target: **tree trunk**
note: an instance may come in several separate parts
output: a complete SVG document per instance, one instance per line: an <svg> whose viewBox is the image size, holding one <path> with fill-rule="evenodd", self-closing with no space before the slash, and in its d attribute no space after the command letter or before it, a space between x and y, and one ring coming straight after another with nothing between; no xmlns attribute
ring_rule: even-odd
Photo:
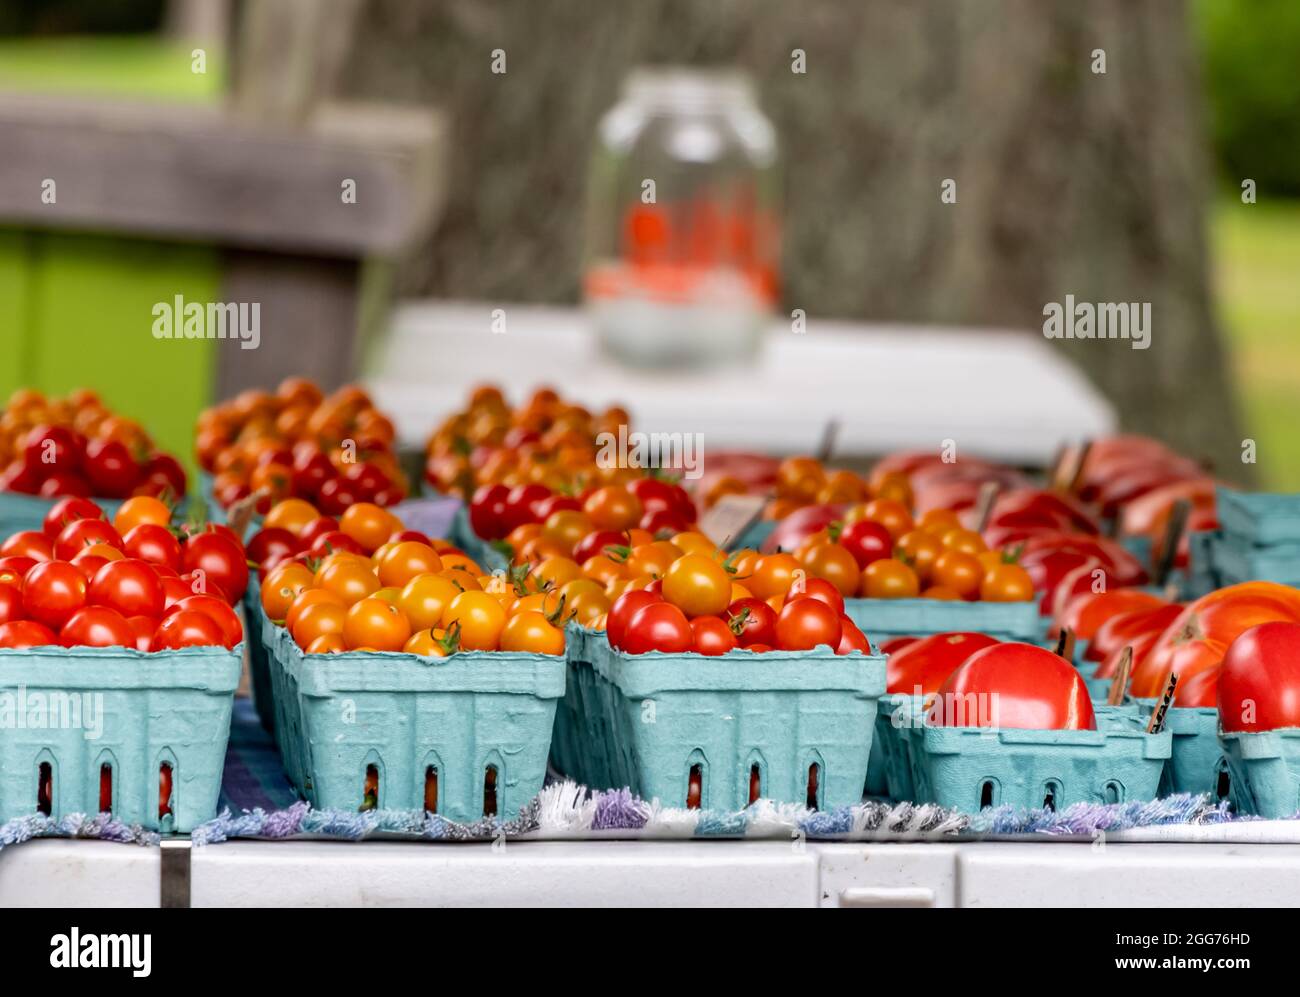
<svg viewBox="0 0 1300 997"><path fill-rule="evenodd" d="M547 0L365 0L359 35L342 83L353 94L438 101L454 115L452 189L446 221L403 281L408 292L505 300L571 301L577 297L584 185L594 128L629 68L640 63L738 63L753 75L782 140L786 180L785 305L813 315L1012 326L1040 335L1047 302L1150 302L1151 347L1137 351L1126 341L1071 341L1059 345L1113 399L1127 427L1159 436L1239 477L1241 437L1209 294L1204 217L1210 186L1200 118L1200 82L1182 0L1017 0L874 2L831 0ZM489 71L494 48L507 52L507 74ZM806 51L806 75L790 71L795 47ZM956 180L957 203L942 203L943 180ZM1105 74L1092 72L1095 49L1105 50ZM889 372L864 372L864 384Z"/></svg>

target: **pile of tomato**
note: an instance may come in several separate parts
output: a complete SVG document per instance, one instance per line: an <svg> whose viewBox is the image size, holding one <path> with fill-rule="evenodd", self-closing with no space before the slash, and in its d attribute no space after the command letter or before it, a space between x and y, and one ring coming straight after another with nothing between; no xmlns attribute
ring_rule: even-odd
<svg viewBox="0 0 1300 997"><path fill-rule="evenodd" d="M261 530L250 539L250 554L260 558L262 608L270 619L285 626L303 652L312 654L351 651L396 651L442 658L459 650L510 651L563 654L565 644L558 595L523 572L487 576L479 565L453 545L406 528L393 513L371 502L351 505L336 522L301 500L289 499L270 509Z"/></svg>
<svg viewBox="0 0 1300 997"><path fill-rule="evenodd" d="M110 412L94 392L81 389L64 398L48 397L32 389L20 389L11 396L0 418L0 491L10 491L50 498L74 496L118 499L136 495L181 497L186 493L186 475L174 456L160 452L138 423Z"/></svg>
<svg viewBox="0 0 1300 997"><path fill-rule="evenodd" d="M44 646L125 647L147 652L193 646L235 647L243 638L242 620L231 606L241 598L248 581L244 547L226 527L187 525L173 529L170 507L151 496L129 498L110 521L99 506L84 497L63 498L50 509L40 530L17 532L0 543L0 647L21 648Z"/></svg>
<svg viewBox="0 0 1300 997"><path fill-rule="evenodd" d="M599 434L607 432L615 435L630 422L627 410L614 406L599 414L561 398L552 388L538 388L523 405L513 409L496 386L481 386L473 392L465 409L445 420L429 438L426 448L425 478L438 492L460 495L468 500L483 485L500 484L508 489L527 484L542 484L553 492L577 494L591 487L641 476L628 468L600 467L597 462Z"/></svg>
<svg viewBox="0 0 1300 997"><path fill-rule="evenodd" d="M287 378L274 393L252 388L199 414L194 447L200 467L213 475L213 495L224 508L255 495L256 511L264 513L284 498L295 497L311 501L332 516L361 501L389 507L406 497L407 486L395 453L395 429L390 419L377 410L364 390L354 385L344 386L327 397L316 384L301 378Z"/></svg>

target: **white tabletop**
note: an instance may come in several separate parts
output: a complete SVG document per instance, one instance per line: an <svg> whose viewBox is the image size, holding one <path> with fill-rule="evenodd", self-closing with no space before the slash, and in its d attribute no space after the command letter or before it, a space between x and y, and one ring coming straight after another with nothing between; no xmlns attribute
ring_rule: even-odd
<svg viewBox="0 0 1300 997"><path fill-rule="evenodd" d="M837 843L782 841L512 841L504 844L396 842L238 841L192 849L191 896L192 906L626 906L970 907L975 906L1286 906L1300 903L1300 849L1292 822L1262 822L1243 835L1244 825L1210 828L1201 842L1135 842L1116 835L1106 840L960 843ZM0 906L158 906L160 850L98 841L40 840L0 851Z"/></svg>
<svg viewBox="0 0 1300 997"><path fill-rule="evenodd" d="M1047 464L1063 440L1100 435L1115 428L1114 410L1089 382L1036 332L823 321L810 316L805 334L792 333L788 324L774 324L753 364L744 367L667 373L629 369L601 353L583 310L499 303L409 302L396 312L390 335L370 359L367 383L395 419L404 442L420 444L437 421L461 407L470 388L486 381L503 385L514 402L545 382L590 408L625 403L632 413L634 428L650 432L699 432L707 449L748 449L777 454L815 451L828 420L840 421L836 453L845 456L872 456L903 448L935 449L952 439L962 452L1026 464ZM494 309L501 309L505 332L493 333Z"/></svg>

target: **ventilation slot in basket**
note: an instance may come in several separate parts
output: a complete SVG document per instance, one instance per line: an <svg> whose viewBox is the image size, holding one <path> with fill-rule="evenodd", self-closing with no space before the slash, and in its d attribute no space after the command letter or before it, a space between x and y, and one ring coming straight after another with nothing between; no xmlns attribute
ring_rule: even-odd
<svg viewBox="0 0 1300 997"><path fill-rule="evenodd" d="M438 771L436 767L430 765L426 770L424 793L424 808L426 812L433 814L437 813L438 803Z"/></svg>
<svg viewBox="0 0 1300 997"><path fill-rule="evenodd" d="M819 809L821 767L819 763L814 762L809 765L806 795L806 806L810 809Z"/></svg>
<svg viewBox="0 0 1300 997"><path fill-rule="evenodd" d="M701 808L702 795L703 766L699 763L691 764L688 774L688 785L686 803L686 809L697 809Z"/></svg>
<svg viewBox="0 0 1300 997"><path fill-rule="evenodd" d="M751 766L749 778L748 801L751 805L761 798L761 767L756 763Z"/></svg>
<svg viewBox="0 0 1300 997"><path fill-rule="evenodd" d="M370 764L366 766L363 790L363 800L359 810L364 812L377 809L379 805L379 775L377 765Z"/></svg>
<svg viewBox="0 0 1300 997"><path fill-rule="evenodd" d="M1218 773L1216 783L1216 798L1219 800L1228 799L1231 789L1231 779L1229 771L1223 767Z"/></svg>
<svg viewBox="0 0 1300 997"><path fill-rule="evenodd" d="M1122 784L1114 780L1106 782L1103 788L1103 802L1107 804L1117 804L1123 802L1124 798L1124 790Z"/></svg>
<svg viewBox="0 0 1300 997"><path fill-rule="evenodd" d="M164 762L160 764L159 777L158 816L160 820L172 814L173 772L171 764Z"/></svg>
<svg viewBox="0 0 1300 997"><path fill-rule="evenodd" d="M105 763L101 765L99 784L99 812L107 813L112 811L113 793L113 772L111 764Z"/></svg>
<svg viewBox="0 0 1300 997"><path fill-rule="evenodd" d="M38 775L37 800L37 811L41 814L48 816L52 814L52 767L49 762L44 761L39 764Z"/></svg>
<svg viewBox="0 0 1300 997"><path fill-rule="evenodd" d="M498 781L498 772L496 766L488 765L485 770L484 783L484 799L483 812L484 816L496 816L498 812L497 785Z"/></svg>
<svg viewBox="0 0 1300 997"><path fill-rule="evenodd" d="M1044 785L1044 796L1042 805L1043 809L1055 812L1057 808L1057 804L1061 794L1061 787L1059 783L1054 780L1049 780Z"/></svg>
<svg viewBox="0 0 1300 997"><path fill-rule="evenodd" d="M995 804L995 785L993 780L987 779L982 782L980 789L980 798L979 805L980 809L988 808Z"/></svg>

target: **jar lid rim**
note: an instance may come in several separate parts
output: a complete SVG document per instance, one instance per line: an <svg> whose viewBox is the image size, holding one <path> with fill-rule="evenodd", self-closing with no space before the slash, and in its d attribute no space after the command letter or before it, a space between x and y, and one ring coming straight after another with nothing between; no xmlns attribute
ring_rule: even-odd
<svg viewBox="0 0 1300 997"><path fill-rule="evenodd" d="M622 84L623 95L631 99L665 103L699 105L754 102L754 89L751 77L737 69L681 66L642 66L632 69Z"/></svg>

